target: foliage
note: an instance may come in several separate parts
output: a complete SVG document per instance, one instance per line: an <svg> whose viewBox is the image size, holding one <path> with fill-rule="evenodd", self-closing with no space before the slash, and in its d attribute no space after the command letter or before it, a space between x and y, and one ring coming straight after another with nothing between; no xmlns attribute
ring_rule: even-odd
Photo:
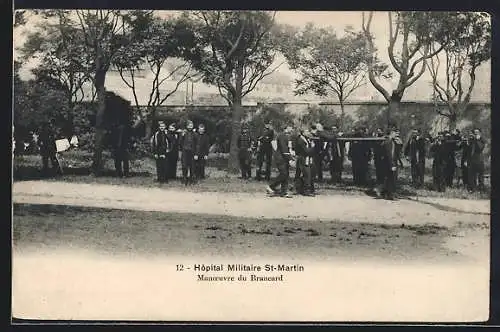
<svg viewBox="0 0 500 332"><path fill-rule="evenodd" d="M270 124L274 130L279 132L285 129L286 126L293 126L295 118L293 115L285 110L284 107L275 105L263 105L259 112L258 112L252 116L249 122L249 130L251 134L255 137L261 136L263 133L264 127L266 124Z"/></svg>
<svg viewBox="0 0 500 332"><path fill-rule="evenodd" d="M310 126L316 123L320 123L324 126L331 127L335 126L340 129L341 116L328 109L324 107L318 106L308 106L307 113L301 116L300 123L305 126ZM344 115L342 120L344 124L344 130L348 130L352 128L355 122L351 115Z"/></svg>
<svg viewBox="0 0 500 332"><path fill-rule="evenodd" d="M367 16L363 13L362 29L365 37L367 47L372 56L368 64L369 79L372 84L383 96L387 102L400 102L406 89L415 83L423 74L426 68L426 62L441 51L448 42L447 31L451 28L444 19L446 12L388 12L388 18L389 34L387 50L391 65L398 77L396 87L390 92L381 85L376 76L387 70L387 65L380 63L377 57L377 50L374 45L371 27L373 12L370 12ZM434 44L439 44L434 48L430 48Z"/></svg>
<svg viewBox="0 0 500 332"><path fill-rule="evenodd" d="M488 15L471 12L465 12L461 13L450 13L447 18L449 25L455 28L449 31L450 39L449 43L444 47L444 71L441 67L442 63L438 57L433 58L426 64L431 74L435 101L447 103L448 107L444 112L437 108L436 111L441 115L447 117L450 121L450 126L454 128L460 116L466 109L470 101L476 78L475 74L478 67L491 58L491 23Z"/></svg>
<svg viewBox="0 0 500 332"><path fill-rule="evenodd" d="M200 42L198 46L198 55L201 57L192 59L194 68L202 73L204 82L216 85L225 99L231 104L251 92L260 80L272 73L277 67L271 69L276 53L274 27L274 15L264 11L201 11L194 13L191 17L187 16L182 17L187 21L191 21L200 36Z"/></svg>
<svg viewBox="0 0 500 332"><path fill-rule="evenodd" d="M178 89L181 84L193 76L189 60L197 55L190 51L196 48L197 42L193 29L182 20L171 17L165 19L151 16L144 19L144 26L137 31L123 38L122 45L115 56L113 62L117 68L124 83L132 90L136 106L140 107L136 92L136 77L139 70L149 70L153 76L147 107L161 105ZM176 85L166 93L162 84L168 80L177 80Z"/></svg>
<svg viewBox="0 0 500 332"><path fill-rule="evenodd" d="M43 26L28 35L26 42L20 50L24 61L32 58L36 58L41 62L38 66L32 70L37 80L46 82L56 88L65 91L67 95L70 109L76 103L82 101L85 96L83 88L84 84L90 81L92 69L92 64L86 50L83 37L79 32L78 28L70 24L67 18L62 11L55 11L51 20L47 22L44 21Z"/></svg>
<svg viewBox="0 0 500 332"><path fill-rule="evenodd" d="M365 40L362 34L347 28L343 37L339 37L332 27L326 28L316 28L313 24L309 24L300 32L292 30L289 38L295 43L283 51L291 69L295 70L300 74L300 78L296 80L296 94L301 95L311 91L320 96L326 96L332 91L342 104L353 92L365 83L366 64L371 56L365 46Z"/></svg>

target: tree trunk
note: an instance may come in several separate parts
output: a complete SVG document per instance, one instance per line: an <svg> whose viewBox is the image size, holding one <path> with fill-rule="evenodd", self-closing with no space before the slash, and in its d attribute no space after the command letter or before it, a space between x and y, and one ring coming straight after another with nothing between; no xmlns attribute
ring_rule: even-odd
<svg viewBox="0 0 500 332"><path fill-rule="evenodd" d="M451 110L449 118L448 119L449 130L452 131L456 129L458 121L458 117L456 113L452 111Z"/></svg>
<svg viewBox="0 0 500 332"><path fill-rule="evenodd" d="M95 125L95 140L94 155L92 167L93 174L96 176L99 176L102 170L103 166L102 155L104 143L105 130L104 123L104 115L106 108L106 99L105 80L106 70L98 69L95 75L95 85L97 93L97 102L98 106L97 111Z"/></svg>
<svg viewBox="0 0 500 332"><path fill-rule="evenodd" d="M145 135L146 139L150 139L153 134L153 126L156 116L156 107L152 107L150 111L150 113L149 111L145 120Z"/></svg>
<svg viewBox="0 0 500 332"><path fill-rule="evenodd" d="M340 117L339 130L343 132L344 126L345 113L345 109L344 102L342 101L340 101L341 112Z"/></svg>
<svg viewBox="0 0 500 332"><path fill-rule="evenodd" d="M399 112L402 95L397 93L398 92L393 92L387 108L386 120L387 124L387 129L394 125L392 118L393 114L397 113Z"/></svg>
<svg viewBox="0 0 500 332"><path fill-rule="evenodd" d="M243 110L242 105L242 101L241 97L233 98L232 106L231 141L230 146L229 163L229 167L228 171L232 173L239 173L239 163L237 142L241 129L241 122Z"/></svg>
<svg viewBox="0 0 500 332"><path fill-rule="evenodd" d="M239 163L237 142L241 129L241 121L243 116L242 99L242 95L244 67L244 63L242 59L240 59L236 68L236 76L234 93L232 96L232 122L231 127L232 131L231 135L230 150L228 170L231 173L238 173L239 169Z"/></svg>

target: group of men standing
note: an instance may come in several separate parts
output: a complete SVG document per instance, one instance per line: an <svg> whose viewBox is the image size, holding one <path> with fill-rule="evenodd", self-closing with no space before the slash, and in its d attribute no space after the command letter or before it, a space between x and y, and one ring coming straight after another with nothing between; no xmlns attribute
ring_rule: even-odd
<svg viewBox="0 0 500 332"><path fill-rule="evenodd" d="M153 156L156 162L157 180L160 183L165 183L176 178L179 155L181 151L182 180L185 185L194 184L197 180L206 178L205 169L206 161L208 157L209 147L209 138L204 124L199 124L198 129L194 130L194 125L192 121L188 121L184 130L176 130L175 125L171 123L167 128L164 121L159 121L158 129L151 138L151 147Z"/></svg>
<svg viewBox="0 0 500 332"><path fill-rule="evenodd" d="M431 140L430 152L433 158L432 170L433 174L433 182L438 191L444 192L447 187L452 187L454 178L458 178L467 189L470 192L484 189L484 153L485 142L479 129L475 129L471 132L463 135L457 130L453 132L446 131L438 133L437 137ZM460 157L460 168L457 167L457 152ZM455 177L458 170L459 176Z"/></svg>
<svg viewBox="0 0 500 332"><path fill-rule="evenodd" d="M273 147L278 176L270 183L266 190L270 195L289 198L289 177L290 162L295 159L296 169L294 180L295 192L300 195L315 196L314 182L323 178L318 175L323 173L322 163L325 152L329 157L329 167L332 177L332 181L340 181L343 164L345 140L339 139L342 135L335 127L326 132L319 123L309 128L301 129L296 136L292 135L292 127L287 127L282 133L278 134ZM397 176L399 156L403 145L397 129L393 128L376 142L376 150L378 173L376 191L377 197L394 200L395 186ZM361 157L366 145L356 140L351 140L350 157L353 162L353 168L356 168L357 176L355 180L359 180L363 165L360 165ZM318 151L321 152L318 157Z"/></svg>

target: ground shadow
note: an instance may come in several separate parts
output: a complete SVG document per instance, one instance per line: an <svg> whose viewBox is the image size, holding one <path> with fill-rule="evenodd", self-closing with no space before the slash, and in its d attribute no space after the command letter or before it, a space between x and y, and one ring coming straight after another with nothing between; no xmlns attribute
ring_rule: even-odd
<svg viewBox="0 0 500 332"><path fill-rule="evenodd" d="M40 168L32 166L19 166L14 168L13 175L13 179L16 181L21 181L38 180L54 178L58 178L54 171L50 171L49 174L44 174ZM90 167L63 167L63 176L88 176L92 174ZM100 177L117 177L116 171L111 169L105 169L100 172ZM130 177L149 177L152 175L146 171L131 171L129 174Z"/></svg>

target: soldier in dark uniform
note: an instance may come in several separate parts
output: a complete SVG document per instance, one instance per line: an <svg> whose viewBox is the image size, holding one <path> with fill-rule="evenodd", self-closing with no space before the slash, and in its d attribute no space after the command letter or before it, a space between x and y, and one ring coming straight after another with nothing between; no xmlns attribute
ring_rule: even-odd
<svg viewBox="0 0 500 332"><path fill-rule="evenodd" d="M470 148L471 142L473 138L473 132L468 135L463 135L459 144L459 147L461 151L460 167L461 171L461 177L462 183L465 188L469 188L468 183L469 174L470 156L471 149Z"/></svg>
<svg viewBox="0 0 500 332"><path fill-rule="evenodd" d="M195 167L195 179L205 179L206 175L205 174L206 160L208 159L208 155L210 146L209 137L206 133L204 124L200 124L198 127L194 159Z"/></svg>
<svg viewBox="0 0 500 332"><path fill-rule="evenodd" d="M327 149L329 164L329 170L331 178L330 183L334 184L341 182L341 176L343 160L342 144L338 139L339 133L337 127L333 126L331 130L332 139L327 140Z"/></svg>
<svg viewBox="0 0 500 332"><path fill-rule="evenodd" d="M394 200L395 198L396 185L399 156L402 144L399 138L398 139L397 129L393 128L388 132L387 137L383 143L382 147L384 155L383 160L383 165L384 169L383 176L383 184L376 187L376 191L377 197L382 197L389 200Z"/></svg>
<svg viewBox="0 0 500 332"><path fill-rule="evenodd" d="M295 187L298 194L308 196L314 196L314 186L312 178L312 173L313 159L315 154L314 145L311 132L308 130L303 130L296 139L294 147L296 155L296 168L300 170L295 180Z"/></svg>
<svg viewBox="0 0 500 332"><path fill-rule="evenodd" d="M264 175L266 181L270 181L271 170L273 151L271 144L273 140L275 135L273 130L269 124L267 124L264 129L264 132L262 136L258 138L257 143L257 164L256 179L260 181L262 179L262 175ZM265 162L265 172L263 172L263 165Z"/></svg>
<svg viewBox="0 0 500 332"><path fill-rule="evenodd" d="M129 160L130 158L129 153L130 145L131 127L129 123L122 122L115 127L113 132L114 136L113 142L114 154L114 161L116 173L118 177L129 177Z"/></svg>
<svg viewBox="0 0 500 332"><path fill-rule="evenodd" d="M39 140L39 150L42 157L42 166L43 164L42 173L45 176L49 176L49 169L48 165L50 160L51 165L52 173L58 176L62 175L62 170L59 162L56 155L57 151L55 140L56 140L55 135L56 135L54 122L51 121L50 123L43 125L40 133Z"/></svg>
<svg viewBox="0 0 500 332"><path fill-rule="evenodd" d="M471 136L469 150L468 154L470 159L469 166L469 176L468 181L469 187L469 191L472 192L476 191L479 187L479 190L484 190L484 167L485 169L483 152L485 145L485 140L481 137L481 133L479 129L474 129L473 135Z"/></svg>
<svg viewBox="0 0 500 332"><path fill-rule="evenodd" d="M180 149L182 152L182 159L181 161L182 165L183 183L186 185L194 183L194 156L196 145L196 134L194 131L194 126L192 121L188 121L185 129L182 133L180 139ZM187 176L189 172L189 177Z"/></svg>
<svg viewBox="0 0 500 332"><path fill-rule="evenodd" d="M378 186L382 185L385 177L384 173L386 169L384 165L384 157L385 159L384 150L384 141L379 142L375 142L373 147L374 157L374 161L376 177L376 185ZM383 130L380 128L378 128L375 134L377 138L382 138L385 136Z"/></svg>
<svg viewBox="0 0 500 332"><path fill-rule="evenodd" d="M167 153L167 179L170 180L170 179L175 180L176 178L177 167L179 154L179 136L176 131L174 124L170 124L168 128L167 135L167 139L169 143L170 150Z"/></svg>
<svg viewBox="0 0 500 332"><path fill-rule="evenodd" d="M445 175L446 163L446 147L444 141L444 135L441 131L431 146L430 151L431 155L433 158L433 181L436 189L440 192L444 192L446 189Z"/></svg>
<svg viewBox="0 0 500 332"><path fill-rule="evenodd" d="M368 146L365 142L359 141L351 141L350 143L349 156L351 160L352 164L353 180L355 185L366 185L367 181L368 166L369 158L369 150ZM354 133L354 137L359 138L364 137L364 133L362 129L358 128Z"/></svg>
<svg viewBox="0 0 500 332"><path fill-rule="evenodd" d="M324 140L320 137L316 135L316 131L323 131L321 124L316 124L311 127L313 134L311 139L314 143L314 149L312 171L312 177L313 181L323 182L323 160L325 155L324 152L325 151L324 146Z"/></svg>
<svg viewBox="0 0 500 332"><path fill-rule="evenodd" d="M446 186L451 187L453 186L453 180L455 176L456 166L456 152L458 148L458 142L457 138L448 131L445 132L444 142L445 148L444 146L445 154L445 182Z"/></svg>
<svg viewBox="0 0 500 332"><path fill-rule="evenodd" d="M416 129L412 131L410 139L406 145L404 154L409 158L411 166L411 172L412 182L414 186L419 187L423 186L424 182L425 163L425 159L426 145L425 138L421 135L420 130Z"/></svg>
<svg viewBox="0 0 500 332"><path fill-rule="evenodd" d="M160 121L158 130L154 133L151 140L152 150L153 155L156 162L157 178L158 183L164 183L168 182L167 174L168 166L168 159L167 157L170 149L169 142L167 136L165 123L162 121Z"/></svg>
<svg viewBox="0 0 500 332"><path fill-rule="evenodd" d="M242 127L240 136L238 137L237 146L239 150L238 153L242 178L245 179L250 179L252 171L251 170L251 163L252 149L253 143L250 135L248 131L248 127L245 125ZM257 171L257 175L259 174Z"/></svg>
<svg viewBox="0 0 500 332"><path fill-rule="evenodd" d="M293 197L288 194L289 170L289 164L291 159L290 146L291 133L292 129L289 125L282 134L278 135L276 142L276 148L274 151L274 156L279 173L276 179L270 182L270 183L266 190L267 190L268 194L277 195L287 198ZM280 189L278 193L278 186L280 186Z"/></svg>

